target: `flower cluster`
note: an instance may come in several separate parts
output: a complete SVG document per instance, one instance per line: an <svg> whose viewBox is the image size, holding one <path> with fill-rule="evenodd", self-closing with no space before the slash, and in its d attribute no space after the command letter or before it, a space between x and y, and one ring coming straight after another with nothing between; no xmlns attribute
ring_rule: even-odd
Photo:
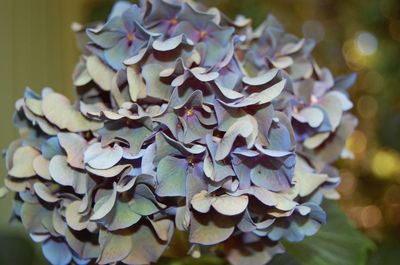
<svg viewBox="0 0 400 265"><path fill-rule="evenodd" d="M186 231L190 248L187 253L196 256L219 250L222 244L227 259L232 265L265 264L276 254L284 251L280 240L297 242L316 233L327 217L320 205L324 198L338 198L335 188L340 180L332 164L340 155L345 156L344 143L356 125L356 119L346 112L352 107L346 92L354 80L354 75L334 79L328 69L320 69L310 55L314 43L286 33L283 28L272 16L254 32L248 20L240 17L233 22L219 11L177 1L153 0L136 5L121 1L116 3L106 23L89 26L73 26L81 43L83 54L73 76L78 98L73 104L65 97L47 88L39 95L27 89L24 97L16 103L15 123L22 137L12 143L5 154L8 176L5 182L6 189L15 193L13 216L15 220L20 220L34 241L42 243L44 254L51 264L112 264L120 262L127 264L149 264L157 261L165 252L175 233Z"/></svg>

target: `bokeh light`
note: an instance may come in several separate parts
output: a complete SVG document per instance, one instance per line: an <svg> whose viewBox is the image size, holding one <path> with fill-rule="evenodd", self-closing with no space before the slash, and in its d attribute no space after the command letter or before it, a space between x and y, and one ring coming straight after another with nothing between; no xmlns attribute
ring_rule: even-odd
<svg viewBox="0 0 400 265"><path fill-rule="evenodd" d="M362 131L356 130L352 135L346 144L346 147L355 154L361 154L366 150L367 146L367 139L365 135Z"/></svg>
<svg viewBox="0 0 400 265"><path fill-rule="evenodd" d="M396 153L392 151L388 150L379 150L374 156L372 162L372 169L374 174L379 178L390 178L395 175L400 174L400 156Z"/></svg>
<svg viewBox="0 0 400 265"><path fill-rule="evenodd" d="M357 102L357 110L361 117L365 119L370 119L374 117L377 113L378 109L378 104L377 100L373 97L368 95L363 95L365 96L360 97Z"/></svg>
<svg viewBox="0 0 400 265"><path fill-rule="evenodd" d="M382 220L382 214L380 208L375 205L371 205L364 207L361 211L361 217L360 215L361 221L361 223L364 228L371 228L377 226Z"/></svg>
<svg viewBox="0 0 400 265"><path fill-rule="evenodd" d="M368 32L359 32L356 37L356 46L358 50L361 54L366 56L374 54L377 51L378 47L378 41L377 39L372 33Z"/></svg>

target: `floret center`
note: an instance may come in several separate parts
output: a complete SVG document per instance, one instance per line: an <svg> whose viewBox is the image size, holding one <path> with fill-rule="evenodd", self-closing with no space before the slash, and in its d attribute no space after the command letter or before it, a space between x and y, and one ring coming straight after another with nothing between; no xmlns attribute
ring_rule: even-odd
<svg viewBox="0 0 400 265"><path fill-rule="evenodd" d="M200 35L200 40L204 39L207 35L207 32L205 31L200 31L199 37Z"/></svg>
<svg viewBox="0 0 400 265"><path fill-rule="evenodd" d="M126 37L127 37L128 43L129 45L133 45L132 44L136 37L134 33L130 32L129 32Z"/></svg>
<svg viewBox="0 0 400 265"><path fill-rule="evenodd" d="M190 117L194 115L194 113L193 108L189 108L185 110L187 111L185 113L187 117Z"/></svg>
<svg viewBox="0 0 400 265"><path fill-rule="evenodd" d="M187 157L187 160L189 164L193 165L195 161L195 159L194 155L191 155Z"/></svg>

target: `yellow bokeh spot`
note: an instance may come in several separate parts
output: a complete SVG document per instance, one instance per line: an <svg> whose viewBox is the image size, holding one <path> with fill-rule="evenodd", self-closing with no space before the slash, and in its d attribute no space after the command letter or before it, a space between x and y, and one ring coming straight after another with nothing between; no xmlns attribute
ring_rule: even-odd
<svg viewBox="0 0 400 265"><path fill-rule="evenodd" d="M379 150L374 156L372 162L372 170L376 177L386 179L398 177L400 174L400 155L397 153L393 151L387 150Z"/></svg>
<svg viewBox="0 0 400 265"><path fill-rule="evenodd" d="M348 66L354 70L360 70L368 66L372 63L378 47L378 41L375 36L368 32L358 32L354 37L350 39L345 42L342 48L342 52Z"/></svg>
<svg viewBox="0 0 400 265"><path fill-rule="evenodd" d="M366 150L367 146L367 139L365 135L362 131L356 130L352 135L347 141L346 144L346 148L348 149L355 154L360 154L364 152Z"/></svg>

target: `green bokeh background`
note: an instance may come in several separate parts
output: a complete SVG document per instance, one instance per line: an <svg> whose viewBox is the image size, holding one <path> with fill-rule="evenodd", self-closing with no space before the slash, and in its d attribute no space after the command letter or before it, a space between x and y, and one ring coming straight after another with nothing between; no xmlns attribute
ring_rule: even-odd
<svg viewBox="0 0 400 265"><path fill-rule="evenodd" d="M377 243L377 250L370 254L370 265L396 265L400 259L400 81L400 1L396 0L278 0L205 0L200 2L212 6L216 6L233 18L236 14L242 14L253 19L253 24L257 25L263 21L267 14L273 14L284 24L288 31L300 36L317 37L319 41L314 54L320 65L329 67L335 75L356 71L359 77L355 87L350 93L355 105L353 111L360 119L360 124L355 134L349 141L348 148L354 152L356 158L352 161L339 161L343 182L339 190L342 195L341 205L356 226ZM94 20L105 18L113 2L109 0L0 0L0 68L1 114L0 148L5 149L10 142L17 137L17 132L12 126L11 120L15 101L22 96L23 90L28 86L37 91L44 87L49 86L73 99L71 75L79 56L70 26L75 21L82 23ZM8 222L12 199L10 195L4 200L0 200L0 265L35 265L46 264L42 259L40 252L30 241L21 228L10 226ZM360 49L359 35L365 31L376 40L377 48L371 55L365 55ZM1 161L0 184L6 175L3 161Z"/></svg>

